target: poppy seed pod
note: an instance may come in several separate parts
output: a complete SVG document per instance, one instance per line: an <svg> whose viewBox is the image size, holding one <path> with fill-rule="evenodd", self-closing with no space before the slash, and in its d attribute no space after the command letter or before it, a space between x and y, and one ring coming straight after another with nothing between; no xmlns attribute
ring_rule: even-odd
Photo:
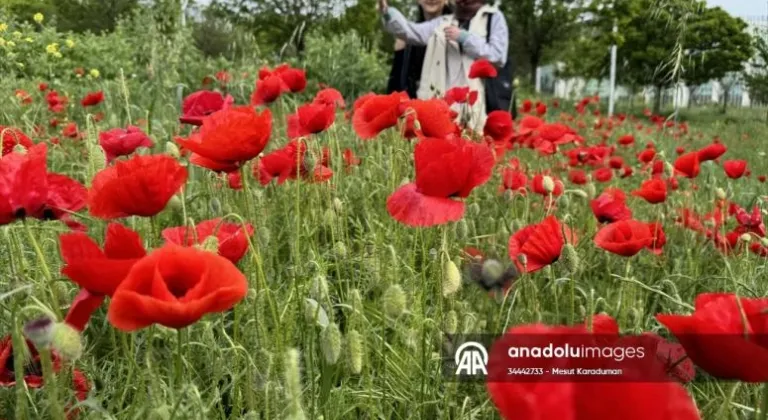
<svg viewBox="0 0 768 420"><path fill-rule="evenodd" d="M81 335L75 328L64 322L60 322L53 325L51 340L51 346L62 359L68 361L74 361L80 358L83 350L82 346Z"/></svg>
<svg viewBox="0 0 768 420"><path fill-rule="evenodd" d="M341 352L341 334L338 327L335 323L332 323L322 331L320 337L320 345L322 353L325 359L326 363L333 365L337 362Z"/></svg>
<svg viewBox="0 0 768 420"><path fill-rule="evenodd" d="M352 330L347 333L346 340L348 355L348 365L353 374L361 374L362 369L364 350L364 343L361 335L357 330Z"/></svg>
<svg viewBox="0 0 768 420"><path fill-rule="evenodd" d="M461 286L461 274L456 264L451 259L446 259L443 265L443 272L442 293L445 298L457 292Z"/></svg>
<svg viewBox="0 0 768 420"><path fill-rule="evenodd" d="M382 307L385 314L392 318L397 318L405 312L407 302L407 298L405 293L399 285L394 284L387 289L382 296Z"/></svg>

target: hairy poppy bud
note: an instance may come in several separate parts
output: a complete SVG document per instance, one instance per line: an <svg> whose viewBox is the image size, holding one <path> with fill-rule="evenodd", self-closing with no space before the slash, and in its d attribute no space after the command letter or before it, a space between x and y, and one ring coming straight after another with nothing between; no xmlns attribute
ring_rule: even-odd
<svg viewBox="0 0 768 420"><path fill-rule="evenodd" d="M257 352L256 356L254 360L256 364L256 380L259 385L263 387L269 380L271 373L273 362L273 356L270 352L263 348L260 348Z"/></svg>
<svg viewBox="0 0 768 420"><path fill-rule="evenodd" d="M768 237L765 237L761 239L761 243L764 247L768 247Z"/></svg>
<svg viewBox="0 0 768 420"><path fill-rule="evenodd" d="M555 187L555 183L553 179L549 176L546 175L542 177L542 186L544 190L548 193L552 193L554 191Z"/></svg>
<svg viewBox="0 0 768 420"><path fill-rule="evenodd" d="M51 318L45 317L28 322L23 326L23 335L38 348L47 348L50 344L52 340L55 323Z"/></svg>
<svg viewBox="0 0 768 420"><path fill-rule="evenodd" d="M332 323L321 332L320 341L320 347L326 362L332 365L336 363L341 353L341 334L338 327L335 323Z"/></svg>
<svg viewBox="0 0 768 420"><path fill-rule="evenodd" d="M387 289L382 296L382 307L385 314L392 318L396 318L403 314L405 311L407 303L407 298L405 293L399 285L394 284Z"/></svg>
<svg viewBox="0 0 768 420"><path fill-rule="evenodd" d="M222 208L221 203L219 199L215 197L214 197L210 199L209 206L212 214L219 214L222 212Z"/></svg>
<svg viewBox="0 0 768 420"><path fill-rule="evenodd" d="M444 330L447 334L452 335L456 334L458 327L458 317L457 313L453 310L452 310L445 314L444 323L444 327L443 325Z"/></svg>
<svg viewBox="0 0 768 420"><path fill-rule="evenodd" d="M478 216L480 213L480 209L481 211L479 204L476 202L474 202L469 205L469 211L472 216Z"/></svg>
<svg viewBox="0 0 768 420"><path fill-rule="evenodd" d="M318 301L324 301L328 298L329 294L328 286L327 281L325 275L319 274L314 276L310 292L312 298Z"/></svg>
<svg viewBox="0 0 768 420"><path fill-rule="evenodd" d="M749 233L745 233L741 235L739 239L743 242L747 243L751 242L752 238L752 237Z"/></svg>
<svg viewBox="0 0 768 420"><path fill-rule="evenodd" d="M586 192L589 198L594 198L596 195L596 188L594 184L592 183L590 183L586 185Z"/></svg>
<svg viewBox="0 0 768 420"><path fill-rule="evenodd" d="M348 355L348 361L349 367L353 374L361 374L362 369L364 350L364 343L361 335L357 330L352 330L347 333L346 340Z"/></svg>
<svg viewBox="0 0 768 420"><path fill-rule="evenodd" d="M334 248L334 253L337 257L342 258L346 258L347 254L347 249L344 243L340 241L335 243Z"/></svg>
<svg viewBox="0 0 768 420"><path fill-rule="evenodd" d="M179 159L181 155L179 147L173 142L169 141L165 143L165 150L166 154L176 159Z"/></svg>
<svg viewBox="0 0 768 420"><path fill-rule="evenodd" d="M456 264L451 259L446 259L443 265L443 272L442 293L444 297L450 296L459 290L461 286L461 274Z"/></svg>
<svg viewBox="0 0 768 420"><path fill-rule="evenodd" d="M726 192L721 188L719 187L715 189L715 194L718 199L723 200L726 198Z"/></svg>
<svg viewBox="0 0 768 420"><path fill-rule="evenodd" d="M465 219L462 219L457 222L456 227L456 234L458 239L461 240L465 240L468 238L469 234L469 229L467 223Z"/></svg>
<svg viewBox="0 0 768 420"><path fill-rule="evenodd" d="M106 156L103 149L100 145L93 143L89 143L87 149L87 153L89 168L94 174L100 171L106 167L107 163Z"/></svg>
<svg viewBox="0 0 768 420"><path fill-rule="evenodd" d="M27 148L20 144L15 144L17 145L13 146L13 152L18 154L25 155L27 154Z"/></svg>
<svg viewBox="0 0 768 420"><path fill-rule="evenodd" d="M334 210L338 213L340 213L342 212L344 208L344 204L340 198L336 197L333 200L333 206Z"/></svg>
<svg viewBox="0 0 768 420"><path fill-rule="evenodd" d="M76 361L82 354L82 345L81 336L78 330L64 322L54 323L51 340L51 346L62 359L68 361Z"/></svg>
<svg viewBox="0 0 768 420"><path fill-rule="evenodd" d="M287 409L289 418L297 420L306 418L301 403L302 387L301 383L300 360L300 355L298 350L294 349L289 349L286 355L284 364L285 368L285 389L288 405Z"/></svg>
<svg viewBox="0 0 768 420"><path fill-rule="evenodd" d="M580 259L576 250L574 246L570 243L564 245L562 249L561 258L562 264L563 266L569 274L574 274L579 270L580 264Z"/></svg>
<svg viewBox="0 0 768 420"><path fill-rule="evenodd" d="M173 212L177 212L182 210L182 202L179 196L177 195L173 195L169 200L166 206L166 210L172 211Z"/></svg>
<svg viewBox="0 0 768 420"><path fill-rule="evenodd" d="M483 263L481 271L481 275L485 283L489 284L494 283L496 279L500 278L503 274L505 269L503 265L499 261L492 259L488 259Z"/></svg>
<svg viewBox="0 0 768 420"><path fill-rule="evenodd" d="M328 208L330 209L326 209L323 213L322 220L324 225L329 227L334 225L336 218L336 212L332 209Z"/></svg>
<svg viewBox="0 0 768 420"><path fill-rule="evenodd" d="M260 244L264 247L268 247L270 242L271 237L271 233L267 226L259 227L257 231Z"/></svg>
<svg viewBox="0 0 768 420"><path fill-rule="evenodd" d="M576 189L572 190L572 192L573 194L582 198L586 198L588 197L588 193L585 191L581 189Z"/></svg>

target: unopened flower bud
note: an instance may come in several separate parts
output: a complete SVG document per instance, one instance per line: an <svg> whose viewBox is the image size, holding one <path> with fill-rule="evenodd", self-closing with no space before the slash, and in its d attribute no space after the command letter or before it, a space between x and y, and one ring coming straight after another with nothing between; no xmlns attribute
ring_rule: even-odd
<svg viewBox="0 0 768 420"><path fill-rule="evenodd" d="M320 347L326 362L332 365L337 362L341 352L341 334L338 327L335 323L332 323L321 332L320 341Z"/></svg>
<svg viewBox="0 0 768 420"><path fill-rule="evenodd" d="M291 419L302 419L306 418L301 404L302 391L300 365L300 355L298 350L291 349L287 352L284 364L285 368L285 387L286 397L288 405L287 409L288 415Z"/></svg>
<svg viewBox="0 0 768 420"><path fill-rule="evenodd" d="M170 156L176 159L179 159L181 155L180 150L177 145L173 142L169 141L165 143L165 152Z"/></svg>
<svg viewBox="0 0 768 420"><path fill-rule="evenodd" d="M723 200L726 198L726 192L721 188L719 187L715 189L715 194L718 199Z"/></svg>
<svg viewBox="0 0 768 420"><path fill-rule="evenodd" d="M459 290L461 286L461 275L457 266L452 260L446 259L443 265L443 272L442 293L444 297L450 296Z"/></svg>
<svg viewBox="0 0 768 420"><path fill-rule="evenodd" d="M343 211L344 207L342 200L337 197L336 196L333 200L333 206L334 210L338 213L340 213Z"/></svg>
<svg viewBox="0 0 768 420"><path fill-rule="evenodd" d="M564 245L561 252L561 259L563 266L569 274L574 274L579 270L580 264L580 259L576 250L574 246L570 243Z"/></svg>
<svg viewBox="0 0 768 420"><path fill-rule="evenodd" d="M393 318L397 318L405 312L407 301L405 293L399 285L395 284L390 286L384 293L382 296L382 307L386 315Z"/></svg>
<svg viewBox="0 0 768 420"><path fill-rule="evenodd" d="M51 346L62 359L66 361L76 361L82 354L82 345L81 336L78 330L68 324L63 322L59 322L54 324L51 342Z"/></svg>
<svg viewBox="0 0 768 420"><path fill-rule="evenodd" d="M544 190L548 193L552 193L554 191L555 187L555 183L553 179L549 176L543 176L542 179L542 186Z"/></svg>
<svg viewBox="0 0 768 420"><path fill-rule="evenodd" d="M89 143L87 149L87 154L88 160L90 167L94 174L104 169L107 165L106 157L103 148L97 144Z"/></svg>
<svg viewBox="0 0 768 420"><path fill-rule="evenodd" d="M480 209L481 211L479 204L476 202L474 202L469 205L469 213L473 216L478 216L480 213Z"/></svg>
<svg viewBox="0 0 768 420"><path fill-rule="evenodd" d="M456 226L456 230L457 238L460 240L465 240L468 238L469 234L469 229L467 223L465 219L462 219L457 222Z"/></svg>
<svg viewBox="0 0 768 420"><path fill-rule="evenodd" d="M752 238L752 237L749 233L745 233L740 236L740 241L747 243L751 242Z"/></svg>
<svg viewBox="0 0 768 420"><path fill-rule="evenodd" d="M588 198L594 198L596 195L596 188L594 184L592 183L588 183L585 188L588 196Z"/></svg>
<svg viewBox="0 0 768 420"><path fill-rule="evenodd" d="M575 190L571 190L572 194L582 198L586 198L588 197L588 193L585 191L581 189L573 189Z"/></svg>
<svg viewBox="0 0 768 420"><path fill-rule="evenodd" d="M310 290L310 294L312 298L318 301L325 301L329 295L329 291L327 281L325 276L321 274L317 274L313 279L312 285Z"/></svg>
<svg viewBox="0 0 768 420"><path fill-rule="evenodd" d="M213 235L210 235L203 240L203 242L196 246L197 248L207 252L218 253L219 247L219 242L217 237Z"/></svg>
<svg viewBox="0 0 768 420"><path fill-rule="evenodd" d="M346 258L347 254L347 249L344 243L340 241L334 245L334 253L337 257L342 258Z"/></svg>
<svg viewBox="0 0 768 420"><path fill-rule="evenodd" d="M346 340L348 355L349 356L348 361L349 367L353 374L361 374L362 368L364 351L364 343L361 335L357 330L352 330L347 333Z"/></svg>
<svg viewBox="0 0 768 420"><path fill-rule="evenodd" d="M20 144L15 144L17 145L13 146L13 152L18 154L25 155L27 154L27 148L24 146Z"/></svg>
<svg viewBox="0 0 768 420"><path fill-rule="evenodd" d="M456 334L458 327L458 315L453 309L445 314L443 329L447 334L452 335Z"/></svg>
<svg viewBox="0 0 768 420"><path fill-rule="evenodd" d="M505 269L501 262L494 259L489 259L483 262L481 271L481 275L486 283L488 284L492 283L500 278L504 274Z"/></svg>
<svg viewBox="0 0 768 420"><path fill-rule="evenodd" d="M173 212L177 212L182 210L182 203L181 198L177 195L173 195L168 202L165 209Z"/></svg>
<svg viewBox="0 0 768 420"><path fill-rule="evenodd" d="M258 236L260 244L264 247L268 247L270 242L271 236L271 232L268 228L267 226L261 226L257 231Z"/></svg>

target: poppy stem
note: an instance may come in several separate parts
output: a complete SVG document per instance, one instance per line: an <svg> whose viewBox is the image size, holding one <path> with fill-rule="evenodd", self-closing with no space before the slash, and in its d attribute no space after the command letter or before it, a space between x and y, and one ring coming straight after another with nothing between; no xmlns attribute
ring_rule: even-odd
<svg viewBox="0 0 768 420"><path fill-rule="evenodd" d="M59 306L61 301L59 295L58 290L54 283L54 279L48 266L44 255L41 248L26 219L22 221L25 230L34 250L40 264L40 267L46 280L47 280L52 299L52 309L59 320L63 317Z"/></svg>
<svg viewBox="0 0 768 420"><path fill-rule="evenodd" d="M24 365L27 358L27 349L25 341L22 337L16 316L17 313L13 309L11 313L13 318L12 324L13 326L11 339L12 343L11 348L13 352L13 370L15 378L16 404L16 418L27 418L27 400L24 370Z"/></svg>
<svg viewBox="0 0 768 420"><path fill-rule="evenodd" d="M762 397L760 403L760 407L759 412L757 416L758 420L768 420L768 383L762 385Z"/></svg>
<svg viewBox="0 0 768 420"><path fill-rule="evenodd" d="M48 395L49 404L49 408L52 418L56 420L65 420L65 414L58 398L58 387L55 379L54 368L52 360L51 350L47 348L38 349L38 351L40 356L45 388Z"/></svg>
<svg viewBox="0 0 768 420"><path fill-rule="evenodd" d="M178 386L182 385L183 374L182 359L183 343L184 345L183 329L177 329L177 346L176 351L174 357L174 383Z"/></svg>

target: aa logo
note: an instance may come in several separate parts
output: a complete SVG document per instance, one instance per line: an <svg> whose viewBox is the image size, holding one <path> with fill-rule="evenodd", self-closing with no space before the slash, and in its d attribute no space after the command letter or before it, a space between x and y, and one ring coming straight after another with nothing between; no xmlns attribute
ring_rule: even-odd
<svg viewBox="0 0 768 420"><path fill-rule="evenodd" d="M471 341L463 343L456 351L455 356L455 361L457 366L456 375L478 375L481 373L486 376L487 374L486 366L488 362L488 354L486 349L481 343Z"/></svg>

